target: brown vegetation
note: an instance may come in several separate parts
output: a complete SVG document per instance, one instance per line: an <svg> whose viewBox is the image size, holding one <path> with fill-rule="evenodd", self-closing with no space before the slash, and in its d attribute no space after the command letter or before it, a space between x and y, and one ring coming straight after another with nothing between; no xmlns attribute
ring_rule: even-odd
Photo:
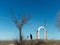
<svg viewBox="0 0 60 45"><path fill-rule="evenodd" d="M60 40L24 40L22 45L60 45ZM12 44L19 45L17 43L19 42L13 41L0 41L0 45L8 45L12 43Z"/></svg>

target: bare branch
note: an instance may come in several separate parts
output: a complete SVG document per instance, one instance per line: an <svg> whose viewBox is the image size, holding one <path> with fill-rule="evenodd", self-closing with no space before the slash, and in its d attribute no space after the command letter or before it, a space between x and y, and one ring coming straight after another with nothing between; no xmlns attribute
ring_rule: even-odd
<svg viewBox="0 0 60 45"><path fill-rule="evenodd" d="M14 12L11 8L11 17L14 23L17 24L17 20L14 14Z"/></svg>
<svg viewBox="0 0 60 45"><path fill-rule="evenodd" d="M25 15L21 17L23 18L21 20L19 16L18 20L17 18L14 14L13 10L11 8L11 16L13 21L16 25L19 30L20 34L19 32L20 40L20 44L22 45L22 28L24 24L26 24L29 19L30 18Z"/></svg>
<svg viewBox="0 0 60 45"><path fill-rule="evenodd" d="M60 27L60 12L59 10L57 17L57 25L56 23L57 27Z"/></svg>
<svg viewBox="0 0 60 45"><path fill-rule="evenodd" d="M57 14L56 22L56 26L58 29L59 32L60 30L60 10Z"/></svg>
<svg viewBox="0 0 60 45"><path fill-rule="evenodd" d="M22 24L28 23L27 22L29 19L29 17L25 16L23 16L22 19Z"/></svg>

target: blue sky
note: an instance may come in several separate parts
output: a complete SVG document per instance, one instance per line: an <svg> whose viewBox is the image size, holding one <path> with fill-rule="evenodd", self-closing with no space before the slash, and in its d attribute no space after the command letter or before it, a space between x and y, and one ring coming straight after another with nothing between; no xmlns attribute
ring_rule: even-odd
<svg viewBox="0 0 60 45"><path fill-rule="evenodd" d="M58 0L0 0L0 40L10 40L18 38L19 34L19 32L15 24L13 23L10 14L11 16L10 8L13 8L14 12L14 13L16 17L20 14L21 17L24 13L26 13L30 14L31 18L30 19L27 23L27 24L24 25L22 31L24 38L26 39L27 34L29 36L30 33L32 33L34 40L36 37L36 32L38 28L42 25L44 25L44 21L46 18L47 25L46 23L46 28L48 32L48 39L58 39L59 41L60 37L60 35L59 37L60 33L57 28L55 24L56 22L56 15L57 13L60 9L60 1ZM43 37L42 34L43 36L43 31L41 31L41 38Z"/></svg>

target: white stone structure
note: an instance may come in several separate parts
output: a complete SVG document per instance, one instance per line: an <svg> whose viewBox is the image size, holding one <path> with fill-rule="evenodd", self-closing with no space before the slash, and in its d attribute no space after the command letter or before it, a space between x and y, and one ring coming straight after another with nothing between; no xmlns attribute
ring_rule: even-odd
<svg viewBox="0 0 60 45"><path fill-rule="evenodd" d="M44 31L44 40L48 39L47 38L47 32L45 28L46 27L40 26L42 27L39 27L37 32L36 35L37 39L40 39L40 30L43 29Z"/></svg>

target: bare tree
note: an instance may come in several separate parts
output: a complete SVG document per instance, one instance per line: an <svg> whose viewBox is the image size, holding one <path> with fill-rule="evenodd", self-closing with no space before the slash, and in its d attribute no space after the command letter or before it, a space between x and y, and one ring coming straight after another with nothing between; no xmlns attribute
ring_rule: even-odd
<svg viewBox="0 0 60 45"><path fill-rule="evenodd" d="M56 20L56 25L59 29L60 27L60 10L57 15L57 20L56 18L57 22Z"/></svg>
<svg viewBox="0 0 60 45"><path fill-rule="evenodd" d="M20 34L19 33L20 40L20 44L22 45L22 29L23 25L27 23L27 22L30 18L31 17L27 17L29 16L25 14L25 16L24 14L20 20L20 15L18 19L14 14L14 12L15 11L11 10L11 14L13 14L11 16L13 21L16 25L19 30Z"/></svg>

